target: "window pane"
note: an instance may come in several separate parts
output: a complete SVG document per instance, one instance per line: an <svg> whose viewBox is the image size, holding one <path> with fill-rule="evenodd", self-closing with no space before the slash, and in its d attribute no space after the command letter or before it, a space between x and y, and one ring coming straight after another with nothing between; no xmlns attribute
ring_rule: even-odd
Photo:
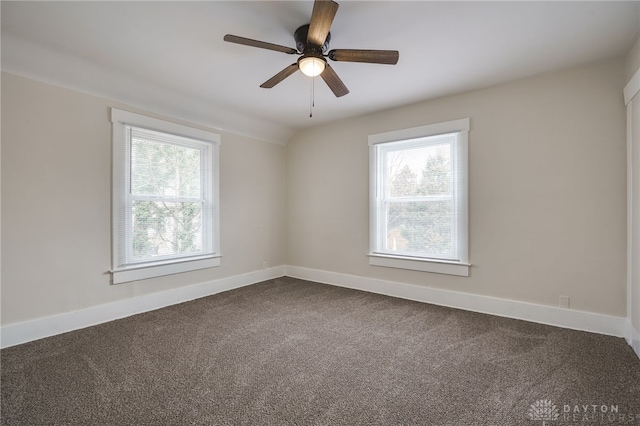
<svg viewBox="0 0 640 426"><path fill-rule="evenodd" d="M202 252L202 229L201 225L202 213L202 203L194 203L139 201L134 201L132 212L133 256L134 260L149 259L161 256L196 254Z"/></svg>
<svg viewBox="0 0 640 426"><path fill-rule="evenodd" d="M133 137L131 147L131 190L133 195L188 198L201 198L201 150L177 145L148 140L140 137Z"/></svg>
<svg viewBox="0 0 640 426"><path fill-rule="evenodd" d="M452 185L451 160L451 144L445 144L438 144L409 149L387 151L385 161L388 180L388 197L406 197L440 195L451 195Z"/></svg>
<svg viewBox="0 0 640 426"><path fill-rule="evenodd" d="M387 203L387 218L386 225L387 233L386 250L390 252L418 255L443 256L451 255L453 250L453 222L452 218L453 208L453 200L447 200L391 203Z"/></svg>

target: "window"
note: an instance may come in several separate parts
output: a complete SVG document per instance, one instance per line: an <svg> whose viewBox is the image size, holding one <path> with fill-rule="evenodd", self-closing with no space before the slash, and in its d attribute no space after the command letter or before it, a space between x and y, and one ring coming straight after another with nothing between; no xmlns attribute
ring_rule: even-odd
<svg viewBox="0 0 640 426"><path fill-rule="evenodd" d="M112 108L113 141L113 284L216 266L220 264L219 244L218 159L218 147L221 139L217 134Z"/></svg>
<svg viewBox="0 0 640 426"><path fill-rule="evenodd" d="M371 162L370 167L370 246L369 260L372 265L441 273L455 275L468 276L468 218L467 195L467 159L469 118L384 133L369 136Z"/></svg>

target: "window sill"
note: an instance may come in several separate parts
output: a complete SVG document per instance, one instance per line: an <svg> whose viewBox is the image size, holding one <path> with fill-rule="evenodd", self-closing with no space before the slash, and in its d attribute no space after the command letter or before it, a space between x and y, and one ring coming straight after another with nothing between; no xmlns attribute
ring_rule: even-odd
<svg viewBox="0 0 640 426"><path fill-rule="evenodd" d="M180 261L172 263L126 267L112 270L112 280L113 284L117 284L168 275L208 268L220 266L220 256L215 257L201 258L202 259Z"/></svg>
<svg viewBox="0 0 640 426"><path fill-rule="evenodd" d="M469 273L470 264L464 263L447 261L429 260L417 258L393 256L374 253L368 253L369 265L427 272L468 277Z"/></svg>

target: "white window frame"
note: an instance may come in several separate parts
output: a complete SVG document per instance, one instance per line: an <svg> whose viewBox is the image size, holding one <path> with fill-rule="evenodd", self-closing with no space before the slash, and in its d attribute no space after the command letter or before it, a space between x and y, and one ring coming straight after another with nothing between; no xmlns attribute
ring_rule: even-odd
<svg viewBox="0 0 640 426"><path fill-rule="evenodd" d="M111 108L113 162L112 171L112 282L116 284L219 266L221 262L219 238L219 156L220 134L214 133L122 110ZM207 175L205 181L206 200L210 203L208 209L212 215L203 220L208 239L205 245L207 253L189 257L162 258L161 260L127 264L130 242L126 239L124 230L130 225L131 196L129 191L130 183L130 155L128 151L130 143L127 136L127 125L164 133L193 140L197 143L206 143L207 157Z"/></svg>
<svg viewBox="0 0 640 426"><path fill-rule="evenodd" d="M368 255L370 265L462 276L469 276L468 233L468 134L470 127L470 118L465 118L456 120L399 130L369 135L368 140L370 155L370 251ZM454 179L458 180L455 202L458 220L456 224L458 239L454 243L457 247L457 260L447 260L425 257L399 255L383 249L382 239L386 240L386 227L383 223L385 219L380 214L379 204L383 202L382 197L382 186L385 178L381 158L384 148L393 145L397 147L404 144L408 147L413 145L416 139L448 134L457 133L457 141L453 150L452 167L454 171Z"/></svg>

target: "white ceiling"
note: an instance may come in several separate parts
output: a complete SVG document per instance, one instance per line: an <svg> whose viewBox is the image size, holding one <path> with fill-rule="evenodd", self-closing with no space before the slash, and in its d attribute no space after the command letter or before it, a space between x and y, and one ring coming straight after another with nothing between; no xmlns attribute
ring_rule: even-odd
<svg viewBox="0 0 640 426"><path fill-rule="evenodd" d="M2 70L116 100L133 106L273 142L286 143L296 130L332 121L484 87L540 73L626 55L640 33L640 2L506 2L352 1L338 0L340 6L331 30L331 48L400 50L400 59L396 66L356 63L330 62L351 93L337 99L320 78L316 78L314 118L309 118L311 79L298 72L270 90L258 86L296 60L296 56L224 42L222 37L227 33L293 47L293 31L310 20L312 1L107 2L1 2Z"/></svg>

